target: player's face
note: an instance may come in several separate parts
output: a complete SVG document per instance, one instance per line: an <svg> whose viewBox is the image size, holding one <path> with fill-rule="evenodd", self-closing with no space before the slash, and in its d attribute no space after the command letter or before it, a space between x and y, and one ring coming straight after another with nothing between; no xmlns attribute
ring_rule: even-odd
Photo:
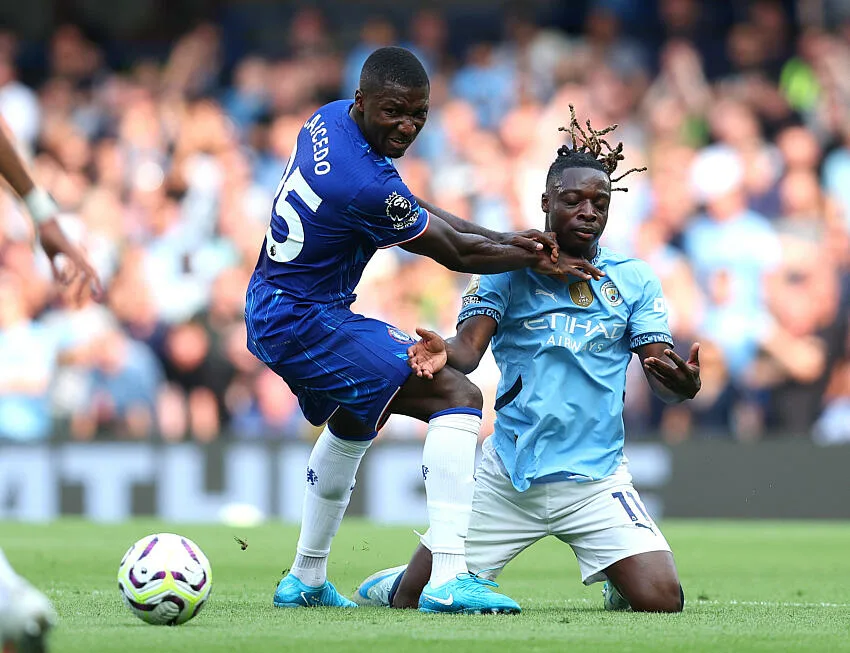
<svg viewBox="0 0 850 653"><path fill-rule="evenodd" d="M567 168L542 197L542 207L547 216L547 228L555 233L560 247L568 253L577 256L589 255L593 253L607 223L611 191L609 178L604 172L590 168Z"/></svg>
<svg viewBox="0 0 850 653"><path fill-rule="evenodd" d="M376 92L365 94L358 90L355 95L355 108L362 116L361 128L367 141L379 154L393 158L402 157L424 126L427 119L429 104L429 87L407 88L391 84Z"/></svg>

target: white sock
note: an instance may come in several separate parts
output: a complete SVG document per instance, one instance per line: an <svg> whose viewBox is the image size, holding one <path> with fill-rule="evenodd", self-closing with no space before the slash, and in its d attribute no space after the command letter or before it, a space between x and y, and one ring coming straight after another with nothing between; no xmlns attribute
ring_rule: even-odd
<svg viewBox="0 0 850 653"><path fill-rule="evenodd" d="M327 579L327 562L332 540L337 532L354 486L356 473L361 460L372 441L356 441L339 439L326 427L313 447L308 463L306 492L304 497L300 535L297 547L297 553L290 572L308 586L321 586Z"/></svg>
<svg viewBox="0 0 850 653"><path fill-rule="evenodd" d="M434 588L452 579L458 574L467 572L465 557L465 543L471 512L474 487L475 451L481 424L481 416L467 413L450 413L439 415L430 420L423 452L423 474L425 482L430 529L430 541L433 559L430 583Z"/></svg>
<svg viewBox="0 0 850 653"><path fill-rule="evenodd" d="M18 577L8 562L1 548L0 551L0 585L8 586L12 584Z"/></svg>

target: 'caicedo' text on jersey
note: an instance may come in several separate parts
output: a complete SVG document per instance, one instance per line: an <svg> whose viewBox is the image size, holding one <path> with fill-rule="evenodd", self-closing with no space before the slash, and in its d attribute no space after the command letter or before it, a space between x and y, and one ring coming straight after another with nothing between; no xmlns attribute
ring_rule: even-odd
<svg viewBox="0 0 850 653"><path fill-rule="evenodd" d="M323 106L309 118L300 131L273 201L270 223L252 280L246 312L255 335L283 334L290 329L296 329L309 339L309 320L321 313L324 322L334 319L333 311L346 311L355 298L354 291L366 265L377 249L402 244L422 234L428 226L429 214L417 202L398 174L391 160L374 152L349 114L351 101L338 101Z"/></svg>

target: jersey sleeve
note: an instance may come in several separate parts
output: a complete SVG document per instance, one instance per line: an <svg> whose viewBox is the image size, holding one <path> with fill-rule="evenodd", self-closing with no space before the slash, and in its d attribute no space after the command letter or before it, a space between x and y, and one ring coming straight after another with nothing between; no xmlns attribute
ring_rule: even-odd
<svg viewBox="0 0 850 653"><path fill-rule="evenodd" d="M485 315L494 319L498 325L505 313L510 299L510 276L506 273L491 275L473 275L463 295L461 309L457 320L458 324L471 317L479 315Z"/></svg>
<svg viewBox="0 0 850 653"><path fill-rule="evenodd" d="M629 348L634 350L644 345L659 342L673 345L673 339L669 329L667 309L660 281L654 273L647 267L641 276L643 280L641 297L635 305L628 321Z"/></svg>
<svg viewBox="0 0 850 653"><path fill-rule="evenodd" d="M348 212L353 219L355 229L362 233L378 248L385 248L399 245L417 238L426 230L430 216L427 210L419 206L415 198L399 176L393 175L387 179L367 185L355 198L349 207Z"/></svg>

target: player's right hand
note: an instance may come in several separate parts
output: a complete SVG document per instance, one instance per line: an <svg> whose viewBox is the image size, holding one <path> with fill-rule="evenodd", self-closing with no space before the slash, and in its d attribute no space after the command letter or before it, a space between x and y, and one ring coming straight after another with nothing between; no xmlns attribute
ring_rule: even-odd
<svg viewBox="0 0 850 653"><path fill-rule="evenodd" d="M87 289L93 290L95 297L102 296L102 285L99 277L84 251L69 240L54 217L38 225L39 238L45 252L50 260L55 279L60 283L66 286L77 285L77 293L78 298L82 297Z"/></svg>
<svg viewBox="0 0 850 653"><path fill-rule="evenodd" d="M561 255L556 263L552 262L549 257L539 256L537 263L532 269L536 272L548 275L561 277L563 281L567 282L567 277L575 277L579 279L587 281L591 279L598 280L606 275L603 271L597 268L584 258L565 255Z"/></svg>
<svg viewBox="0 0 850 653"><path fill-rule="evenodd" d="M436 333L422 328L417 328L416 333L422 338L407 349L408 363L418 377L430 379L447 364L447 348L444 339Z"/></svg>

